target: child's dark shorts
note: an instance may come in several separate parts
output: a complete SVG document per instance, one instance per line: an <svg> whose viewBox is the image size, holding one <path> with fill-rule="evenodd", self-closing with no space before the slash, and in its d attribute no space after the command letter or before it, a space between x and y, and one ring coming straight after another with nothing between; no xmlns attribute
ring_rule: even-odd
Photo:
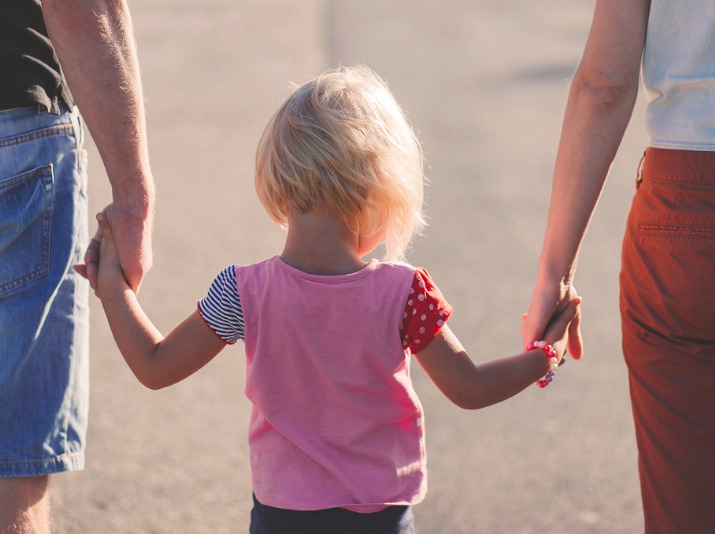
<svg viewBox="0 0 715 534"><path fill-rule="evenodd" d="M253 495L254 507L251 513L250 534L408 534L414 534L414 518L411 506L391 506L380 511L372 513L359 513L340 508L335 508L313 511L303 511L289 510L263 505Z"/></svg>

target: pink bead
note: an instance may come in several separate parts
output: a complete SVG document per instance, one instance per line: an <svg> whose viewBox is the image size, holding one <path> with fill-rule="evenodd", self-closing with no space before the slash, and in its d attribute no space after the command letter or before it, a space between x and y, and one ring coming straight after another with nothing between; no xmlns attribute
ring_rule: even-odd
<svg viewBox="0 0 715 534"><path fill-rule="evenodd" d="M553 381L555 374L555 372L558 368L558 355L556 350L550 345L543 340L538 341L534 341L528 344L525 351L532 351L530 350L540 349L544 351L549 361L550 368L546 375L537 381L536 382L539 388L543 388Z"/></svg>

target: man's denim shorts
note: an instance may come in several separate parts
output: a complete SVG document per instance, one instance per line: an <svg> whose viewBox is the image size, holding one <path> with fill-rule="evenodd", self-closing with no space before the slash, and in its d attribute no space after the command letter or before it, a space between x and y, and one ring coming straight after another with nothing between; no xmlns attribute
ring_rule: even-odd
<svg viewBox="0 0 715 534"><path fill-rule="evenodd" d="M83 136L79 113L65 109L58 115L36 111L35 107L0 111L0 477L27 477L83 468L88 408L89 375L88 310L89 284L73 271L73 264L79 260L88 242L87 219L86 154L82 147Z"/></svg>

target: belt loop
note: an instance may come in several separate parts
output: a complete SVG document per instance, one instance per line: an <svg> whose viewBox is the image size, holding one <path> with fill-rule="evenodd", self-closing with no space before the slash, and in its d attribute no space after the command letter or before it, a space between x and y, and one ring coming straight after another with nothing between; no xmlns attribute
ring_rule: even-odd
<svg viewBox="0 0 715 534"><path fill-rule="evenodd" d="M636 189L638 189L642 181L642 173L645 157L646 157L647 149L645 149L638 165L637 170L636 182L635 183Z"/></svg>
<svg viewBox="0 0 715 534"><path fill-rule="evenodd" d="M70 109L66 110L69 116L74 130L77 147L81 149L83 147L84 139L83 120L81 114L76 106L74 106Z"/></svg>

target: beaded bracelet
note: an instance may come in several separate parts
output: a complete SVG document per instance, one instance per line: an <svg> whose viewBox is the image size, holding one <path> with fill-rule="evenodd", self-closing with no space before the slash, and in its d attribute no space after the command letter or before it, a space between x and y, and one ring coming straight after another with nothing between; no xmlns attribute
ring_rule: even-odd
<svg viewBox="0 0 715 534"><path fill-rule="evenodd" d="M556 351L553 347L542 340L543 341L535 341L531 343L526 347L526 351L539 349L545 352L549 360L549 370L545 376L535 382L542 389L551 383L555 375L556 370L558 370L558 356Z"/></svg>

